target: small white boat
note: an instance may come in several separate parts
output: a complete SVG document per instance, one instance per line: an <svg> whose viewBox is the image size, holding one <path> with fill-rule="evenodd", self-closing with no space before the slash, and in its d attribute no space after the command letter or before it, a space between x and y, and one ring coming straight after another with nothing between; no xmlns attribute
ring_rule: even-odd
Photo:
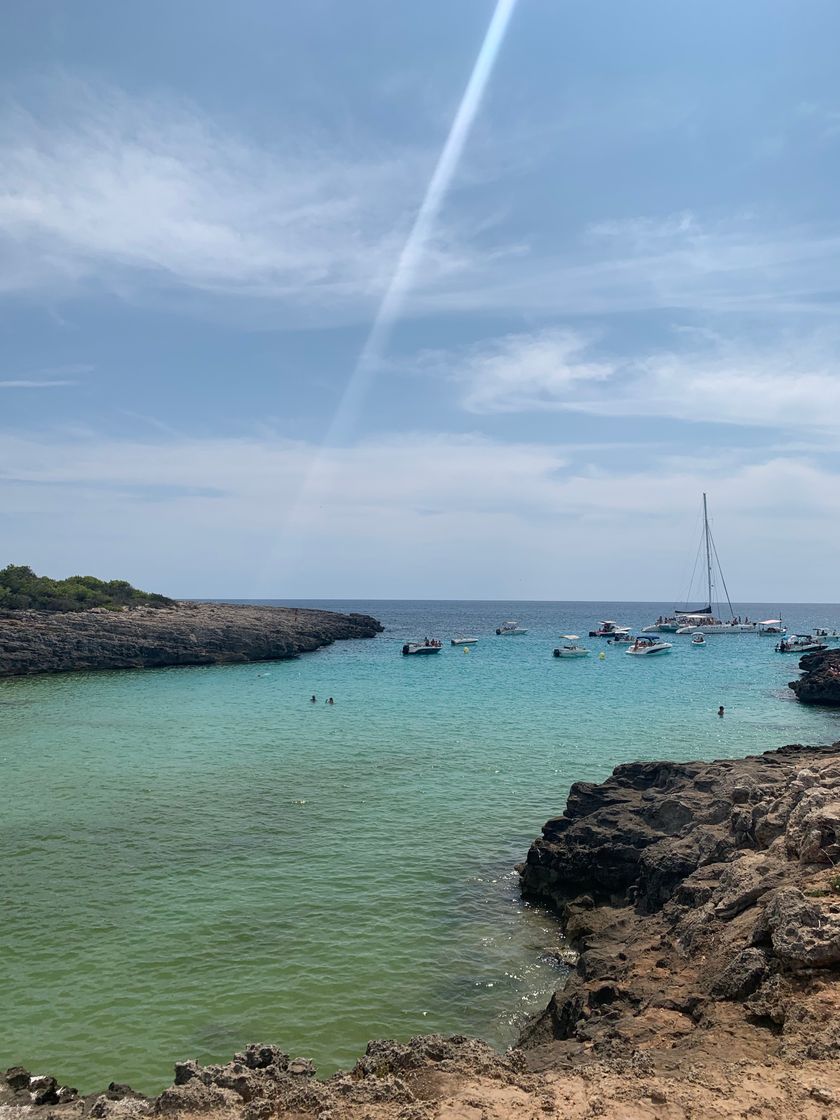
<svg viewBox="0 0 840 1120"><path fill-rule="evenodd" d="M619 635L625 635L630 633L630 627L625 627L621 626L613 620L602 620L598 629L589 632L589 637L602 637L613 638Z"/></svg>
<svg viewBox="0 0 840 1120"><path fill-rule="evenodd" d="M820 627L816 627L813 632L814 636L823 640L831 641L840 638L840 633L835 629L831 629Z"/></svg>
<svg viewBox="0 0 840 1120"><path fill-rule="evenodd" d="M758 634L765 636L773 636L780 637L786 633L786 628L780 619L769 619L758 622Z"/></svg>
<svg viewBox="0 0 840 1120"><path fill-rule="evenodd" d="M442 645L440 641L432 639L428 639L422 642L408 642L403 645L401 652L403 656L436 654L440 652Z"/></svg>
<svg viewBox="0 0 840 1120"><path fill-rule="evenodd" d="M639 656L648 656L671 653L672 648L672 644L661 640L652 636L642 635L634 639L632 644L625 651L626 655Z"/></svg>
<svg viewBox="0 0 840 1120"><path fill-rule="evenodd" d="M660 632L673 633L677 631L683 623L680 618L673 616L664 617L660 616L655 623L649 625L643 628L642 633Z"/></svg>
<svg viewBox="0 0 840 1120"><path fill-rule="evenodd" d="M633 643L634 639L629 630L626 632L622 632L616 633L616 635L608 640L607 644L611 645L626 644Z"/></svg>
<svg viewBox="0 0 840 1120"><path fill-rule="evenodd" d="M775 652L786 653L801 653L819 651L827 649L827 644L821 638L803 634L796 634L782 639L775 647Z"/></svg>
<svg viewBox="0 0 840 1120"><path fill-rule="evenodd" d="M476 637L456 637L451 639L451 645L456 646L473 645L475 644L480 640Z"/></svg>
<svg viewBox="0 0 840 1120"><path fill-rule="evenodd" d="M510 620L503 623L500 627L496 628L495 634L500 636L509 635L522 635L528 632L527 628L520 627L517 621Z"/></svg>
<svg viewBox="0 0 840 1120"><path fill-rule="evenodd" d="M557 658L576 658L588 656L590 652L587 648L577 645L578 635L570 634L560 636L565 640L564 644L554 649L553 656Z"/></svg>
<svg viewBox="0 0 840 1120"><path fill-rule="evenodd" d="M697 632L692 636L691 643L693 645L706 645L705 638L702 632Z"/></svg>

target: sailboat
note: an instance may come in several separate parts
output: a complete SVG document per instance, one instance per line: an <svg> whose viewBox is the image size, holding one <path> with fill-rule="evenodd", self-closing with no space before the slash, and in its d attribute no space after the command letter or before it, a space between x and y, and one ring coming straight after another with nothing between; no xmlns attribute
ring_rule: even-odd
<svg viewBox="0 0 840 1120"><path fill-rule="evenodd" d="M703 540L706 564L706 583L707 597L705 606L691 610L675 610L673 619L679 623L675 633L680 634L707 634L756 633L759 629L759 622L740 621L735 615L726 585L709 525L707 503L707 495L703 492ZM724 621L714 615L713 608L713 560L719 572L729 612L729 621Z"/></svg>

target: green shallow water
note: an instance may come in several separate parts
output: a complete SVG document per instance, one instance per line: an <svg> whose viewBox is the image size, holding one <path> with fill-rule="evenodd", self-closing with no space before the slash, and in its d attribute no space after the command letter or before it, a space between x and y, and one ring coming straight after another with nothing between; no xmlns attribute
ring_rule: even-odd
<svg viewBox="0 0 840 1120"><path fill-rule="evenodd" d="M0 1061L24 1063L92 1091L115 1078L152 1091L168 1083L175 1058L222 1060L247 1041L270 1040L315 1059L323 1073L354 1061L369 1038L433 1031L476 1033L503 1047L559 979L543 950L558 940L552 917L519 903L513 869L546 818L560 813L571 781L602 778L619 762L648 757L717 757L755 752L792 741L825 742L840 738L838 716L797 706L786 687L798 660L773 654L771 640L727 635L694 650L677 637L673 656L639 662L608 646L606 661L558 662L549 655L560 631L583 633L601 616L641 626L661 609L629 604L333 603L368 611L386 622L387 632L373 641L344 643L291 663L94 674L0 682L0 779L2 786L3 920L0 929ZM445 638L465 628L483 639L468 655L450 647L434 658L402 659L398 650L404 639L434 633ZM789 607L784 612L793 626L840 622L838 607ZM531 628L523 638L494 638L491 629L510 616Z"/></svg>

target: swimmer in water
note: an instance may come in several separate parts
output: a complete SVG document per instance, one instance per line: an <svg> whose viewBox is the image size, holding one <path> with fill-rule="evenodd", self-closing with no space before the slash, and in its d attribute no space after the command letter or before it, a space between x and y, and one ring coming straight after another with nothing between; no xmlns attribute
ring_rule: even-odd
<svg viewBox="0 0 840 1120"><path fill-rule="evenodd" d="M720 718L723 718L725 710L723 705L721 705L720 707L719 705L718 713L717 713Z"/></svg>
<svg viewBox="0 0 840 1120"><path fill-rule="evenodd" d="M332 697L328 697L330 698L325 702L329 705L333 705L334 704L334 700Z"/></svg>
<svg viewBox="0 0 840 1120"><path fill-rule="evenodd" d="M315 703L317 702L317 698L315 694L313 694L310 701L311 703Z"/></svg>

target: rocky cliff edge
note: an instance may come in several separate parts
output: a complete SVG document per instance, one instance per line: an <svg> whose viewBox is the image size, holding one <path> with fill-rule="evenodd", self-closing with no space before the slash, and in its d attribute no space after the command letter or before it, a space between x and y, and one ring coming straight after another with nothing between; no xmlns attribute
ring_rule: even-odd
<svg viewBox="0 0 840 1120"><path fill-rule="evenodd" d="M41 673L214 664L285 659L314 650L338 640L371 637L383 629L379 622L371 616L292 608L211 603L182 602L168 608L128 607L115 611L100 607L81 612L57 613L29 610L0 612L0 678Z"/></svg>

